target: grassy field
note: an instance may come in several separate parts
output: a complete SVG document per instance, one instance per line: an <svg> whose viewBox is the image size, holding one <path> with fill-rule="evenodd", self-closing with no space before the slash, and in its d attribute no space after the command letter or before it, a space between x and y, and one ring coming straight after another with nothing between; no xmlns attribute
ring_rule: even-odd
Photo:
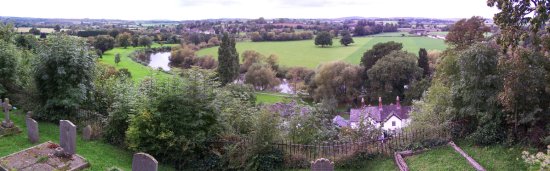
<svg viewBox="0 0 550 171"><path fill-rule="evenodd" d="M31 28L32 30L32 27L20 27L16 29L16 32L20 33L18 32L28 33ZM51 33L55 32L54 28L36 28L39 30L43 33ZM70 29L68 29L61 29L61 31L66 31Z"/></svg>
<svg viewBox="0 0 550 171"><path fill-rule="evenodd" d="M416 171L420 170L420 171L443 170L454 170L461 171L472 170L476 170L471 166L469 165L465 158L456 152L449 146L440 146L442 147L437 147L420 154L412 156L405 158L407 164L411 171Z"/></svg>
<svg viewBox="0 0 550 171"><path fill-rule="evenodd" d="M404 34L406 36L414 36L412 35L407 32L389 32L387 33L383 33L372 35L369 36L374 37L383 37L387 36L400 37Z"/></svg>
<svg viewBox="0 0 550 171"><path fill-rule="evenodd" d="M349 46L341 46L338 39L334 39L332 47L321 48L314 45L312 40L273 42L241 42L237 43L237 49L239 53L241 53L246 50L253 50L261 53L267 56L271 54L276 54L279 58L280 64L286 66L302 66L310 68L315 68L321 64L332 61L341 60L355 64L359 64L363 53L369 49L374 45L378 43L391 41L402 42L405 50L417 55L419 48L443 50L447 47L442 40L423 37L355 37L354 39L355 43ZM211 55L217 58L217 53L218 47L211 47L198 51L197 55Z"/></svg>
<svg viewBox="0 0 550 171"><path fill-rule="evenodd" d="M429 34L436 35L440 35L445 36L449 33L447 32L429 32Z"/></svg>
<svg viewBox="0 0 550 171"><path fill-rule="evenodd" d="M256 95L256 103L271 104L272 104L279 102L283 102L285 99L290 98L292 97L286 94L277 93L267 92L257 92Z"/></svg>
<svg viewBox="0 0 550 171"><path fill-rule="evenodd" d="M171 76L164 72L157 70L150 68L152 67L145 66L132 60L129 56L131 53L137 50L143 49L143 47L129 47L125 49L118 47L104 53L103 57L99 59L99 62L112 66L118 69L126 68L130 71L132 75L132 79L135 81L141 81L144 77L148 76L152 76L164 78ZM118 65L115 63L114 57L116 53L120 53L121 61ZM159 44L155 44L151 47L159 47ZM163 45L166 46L174 46L172 45Z"/></svg>
<svg viewBox="0 0 550 171"><path fill-rule="evenodd" d="M83 141L79 134L77 140L77 153L87 159L87 160L92 166L86 170L95 171L104 171L111 167L117 167L126 170L131 170L132 158L133 153L111 145L104 143L101 141ZM0 137L0 156L4 156L29 148L33 146L27 138L26 127L23 114L12 114L11 117L17 126L22 129L22 133L12 136ZM39 122L39 127L40 143L48 141L59 143L59 127L55 124L37 121ZM158 170L174 170L174 169L164 165L160 165ZM16 113L23 113L21 112L13 112ZM4 114L0 112L1 116Z"/></svg>

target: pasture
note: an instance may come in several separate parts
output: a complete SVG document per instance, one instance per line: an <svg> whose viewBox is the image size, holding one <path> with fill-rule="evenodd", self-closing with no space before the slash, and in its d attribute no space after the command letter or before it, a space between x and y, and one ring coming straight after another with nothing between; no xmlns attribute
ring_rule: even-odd
<svg viewBox="0 0 550 171"><path fill-rule="evenodd" d="M53 33L55 32L54 28L36 28L39 30L43 33ZM28 33L29 31L32 27L20 27L16 29L16 32L20 33L18 32ZM68 29L61 29L61 31L66 31L70 29Z"/></svg>
<svg viewBox="0 0 550 171"><path fill-rule="evenodd" d="M355 43L349 46L341 46L338 39L334 39L332 47L321 48L314 45L313 40L290 41L272 42L238 42L236 46L237 50L240 54L247 50L253 50L265 55L276 54L279 58L279 63L284 66L290 67L297 66L301 66L309 68L316 68L318 65L332 61L342 60L354 64L359 64L363 53L369 49L375 44L390 41L403 42L404 50L416 54L418 53L419 48L425 48L429 50L443 50L447 48L443 40L436 39L425 37L381 37L371 36L369 37L354 37ZM217 59L217 53L218 47L212 47L210 48L203 49L197 52L198 56L206 55L210 55Z"/></svg>

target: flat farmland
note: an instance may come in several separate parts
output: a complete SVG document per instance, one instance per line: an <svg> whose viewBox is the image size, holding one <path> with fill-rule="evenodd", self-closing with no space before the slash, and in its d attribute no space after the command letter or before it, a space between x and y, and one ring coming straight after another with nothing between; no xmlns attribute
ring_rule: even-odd
<svg viewBox="0 0 550 171"><path fill-rule="evenodd" d="M322 48L314 45L313 40L290 41L272 42L238 42L236 46L237 50L240 54L247 50L253 50L265 55L276 54L279 58L279 62L281 65L290 67L295 66L301 66L309 68L316 68L318 65L332 61L342 60L354 64L359 64L362 56L364 52L372 48L373 45L384 42L394 41L403 43L404 50L416 54L418 53L419 48L425 48L429 50L433 49L438 50L443 50L447 47L443 40L436 39L425 37L381 37L374 36L370 37L354 37L355 43L349 46L341 46L338 39L333 39L333 47L328 47ZM198 56L206 55L210 55L217 59L217 53L218 47L212 47L198 51Z"/></svg>

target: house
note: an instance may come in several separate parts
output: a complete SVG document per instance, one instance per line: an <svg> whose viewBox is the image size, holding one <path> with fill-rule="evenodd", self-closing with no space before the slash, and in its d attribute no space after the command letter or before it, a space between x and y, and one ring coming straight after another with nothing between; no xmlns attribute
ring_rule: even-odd
<svg viewBox="0 0 550 171"><path fill-rule="evenodd" d="M349 123L351 128L357 128L360 124L361 121L366 122L370 122L377 127L387 131L400 129L407 126L410 122L409 115L411 108L410 106L401 106L400 103L399 97L396 98L396 104L384 105L382 103L382 99L383 98L379 97L379 106L366 106L364 103L364 99L362 99L362 104L361 108L354 108L350 110L350 119Z"/></svg>

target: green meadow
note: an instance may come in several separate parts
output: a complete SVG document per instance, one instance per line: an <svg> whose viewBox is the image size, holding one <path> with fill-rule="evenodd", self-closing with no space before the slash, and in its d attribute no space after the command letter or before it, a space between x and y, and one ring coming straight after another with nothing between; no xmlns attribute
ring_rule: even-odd
<svg viewBox="0 0 550 171"><path fill-rule="evenodd" d="M290 67L297 66L301 66L311 68L316 68L318 65L332 61L342 60L354 64L359 64L363 53L369 49L375 44L390 41L403 42L404 50L416 54L420 48L425 48L429 50L443 50L447 47L443 40L436 39L425 37L379 37L381 35L366 37L354 37L355 43L349 46L341 46L338 39L333 39L333 46L322 48L314 45L313 40L292 41L272 42L238 42L236 46L238 52L241 53L247 50L253 50L261 53L265 55L276 54L279 58L279 62L281 65ZM206 55L210 55L217 59L217 53L218 47L212 47L198 51L198 56ZM386 36L395 36L394 34L400 35L401 33L393 33Z"/></svg>

